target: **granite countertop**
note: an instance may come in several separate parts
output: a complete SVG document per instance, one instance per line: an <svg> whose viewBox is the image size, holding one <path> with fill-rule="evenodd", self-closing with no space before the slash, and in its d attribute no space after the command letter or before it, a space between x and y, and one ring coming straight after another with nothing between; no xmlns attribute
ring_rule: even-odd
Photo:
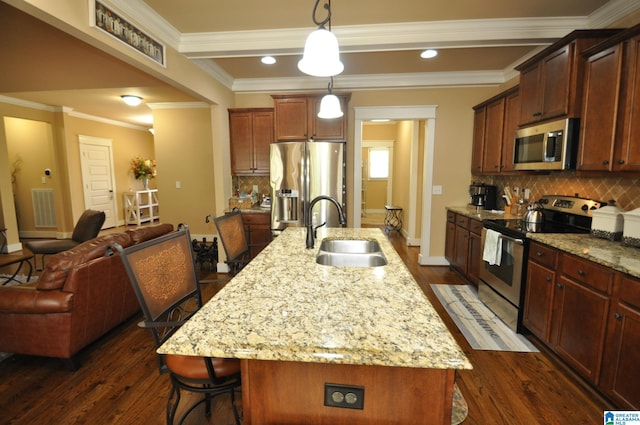
<svg viewBox="0 0 640 425"><path fill-rule="evenodd" d="M161 347L159 353L266 360L442 369L472 369L470 363L390 243L380 229L320 228L315 249L305 249L305 228L288 228L269 245ZM354 238L372 238L378 240L389 262L387 266L367 268L322 266L314 262L319 242L323 237Z"/></svg>
<svg viewBox="0 0 640 425"><path fill-rule="evenodd" d="M528 233L527 236L533 240L554 247L563 251L589 260L624 273L640 278L640 249L638 248L623 245L619 242L613 242L606 239L599 238L586 234L574 234Z"/></svg>
<svg viewBox="0 0 640 425"><path fill-rule="evenodd" d="M543 233L527 233L528 238L556 248L560 250L586 259L621 272L640 278L640 248L622 245L621 242L614 242L587 234L565 234ZM448 210L479 220L504 217L504 213L497 213L489 211L477 211L471 207L457 207L447 207ZM511 215L505 218L516 218Z"/></svg>

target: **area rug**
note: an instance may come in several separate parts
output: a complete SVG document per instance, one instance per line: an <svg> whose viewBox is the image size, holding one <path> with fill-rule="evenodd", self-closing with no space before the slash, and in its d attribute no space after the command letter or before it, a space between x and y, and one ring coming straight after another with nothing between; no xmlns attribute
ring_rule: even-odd
<svg viewBox="0 0 640 425"><path fill-rule="evenodd" d="M468 285L457 285L431 284L431 287L439 300L474 350L484 350L526 352L537 352L538 350L523 336L514 332L478 299L476 290Z"/></svg>
<svg viewBox="0 0 640 425"><path fill-rule="evenodd" d="M466 418L468 414L468 405L462 394L459 389L457 384L454 383L453 399L452 410L452 416L451 421L452 425L458 425L462 423Z"/></svg>
<svg viewBox="0 0 640 425"><path fill-rule="evenodd" d="M13 286L20 285L27 282L27 277L28 276L19 274L14 277L14 280L11 280L7 282L2 286ZM11 274L0 274L0 285L2 285L6 280L7 279L11 277ZM37 280L38 276L30 276L32 277L28 280L31 282L35 280Z"/></svg>

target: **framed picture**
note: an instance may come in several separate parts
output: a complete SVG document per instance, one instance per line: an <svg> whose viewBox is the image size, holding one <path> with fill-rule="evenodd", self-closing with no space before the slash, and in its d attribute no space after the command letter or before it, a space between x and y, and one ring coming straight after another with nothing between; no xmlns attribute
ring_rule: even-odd
<svg viewBox="0 0 640 425"><path fill-rule="evenodd" d="M90 25L108 34L162 66L166 68L165 46L125 19L117 12L97 0L89 0L90 20Z"/></svg>

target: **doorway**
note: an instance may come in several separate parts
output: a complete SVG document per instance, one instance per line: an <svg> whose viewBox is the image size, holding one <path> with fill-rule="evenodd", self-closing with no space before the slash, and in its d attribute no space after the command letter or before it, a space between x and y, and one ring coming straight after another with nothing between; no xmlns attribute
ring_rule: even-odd
<svg viewBox="0 0 640 425"><path fill-rule="evenodd" d="M105 212L105 220L102 229L116 227L117 209L117 203L114 194L115 182L113 172L112 140L80 135L79 138L79 148L80 152L85 209L91 209Z"/></svg>
<svg viewBox="0 0 640 425"><path fill-rule="evenodd" d="M418 260L419 264L424 264L429 257L430 247L431 208L432 202L431 197L433 182L433 156L435 140L436 106L432 105L417 106L360 107L354 107L355 114L354 131L354 189L351 195L351 204L353 208L353 227L361 227L361 208L362 168L358 165L362 163L362 127L364 121L380 119L407 120L421 120L424 124L425 145L422 157L418 158L417 136L412 147L408 166L411 171L408 183L410 195L408 213L404 220L407 225L407 232L410 236L416 234L418 187L422 186L422 201L420 217L420 232L419 237L420 253ZM422 181L418 181L418 169L421 164L423 168ZM416 127L416 133L420 130ZM411 243L410 237L407 242Z"/></svg>

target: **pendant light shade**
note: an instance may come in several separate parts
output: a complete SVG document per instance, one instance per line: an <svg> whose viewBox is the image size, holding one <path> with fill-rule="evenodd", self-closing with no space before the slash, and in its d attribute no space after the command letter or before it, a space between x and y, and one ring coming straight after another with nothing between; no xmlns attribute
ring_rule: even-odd
<svg viewBox="0 0 640 425"><path fill-rule="evenodd" d="M318 77L329 77L339 74L343 71L344 67L339 57L339 48L337 39L333 33L323 28L319 28L312 32L306 40L303 57L298 64L299 69L306 74Z"/></svg>
<svg viewBox="0 0 640 425"><path fill-rule="evenodd" d="M329 93L322 98L320 106L320 110L318 113L318 117L322 119L329 119L338 118L343 116L343 112L341 109L340 100L336 95Z"/></svg>

